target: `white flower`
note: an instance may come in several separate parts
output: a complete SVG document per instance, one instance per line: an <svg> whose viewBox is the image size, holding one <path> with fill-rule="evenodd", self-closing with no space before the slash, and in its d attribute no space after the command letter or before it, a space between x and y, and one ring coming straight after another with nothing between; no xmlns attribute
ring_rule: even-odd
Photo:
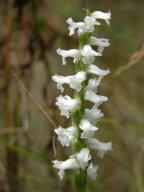
<svg viewBox="0 0 144 192"><path fill-rule="evenodd" d="M101 38L97 38L93 36L91 36L89 42L89 44L93 46L106 47L110 45L109 40L110 39Z"/></svg>
<svg viewBox="0 0 144 192"><path fill-rule="evenodd" d="M67 95L65 96L60 95L56 100L57 100L56 105L58 106L61 111L61 115L63 115L67 117L68 119L69 117L69 113L71 110L78 109L80 106L80 100L78 99L73 99Z"/></svg>
<svg viewBox="0 0 144 192"><path fill-rule="evenodd" d="M91 162L89 166L87 169L87 174L90 179L95 180L97 176L97 174L98 166L94 166Z"/></svg>
<svg viewBox="0 0 144 192"><path fill-rule="evenodd" d="M75 169L79 168L79 166L76 159L72 158L68 159L64 161L60 161L56 160L52 161L54 165L52 166L55 168L60 169L58 173L59 176L61 180L63 179L64 175L64 170L71 169Z"/></svg>
<svg viewBox="0 0 144 192"><path fill-rule="evenodd" d="M55 129L56 134L58 135L58 139L62 145L63 146L70 146L71 142L71 140L75 137L73 136L77 136L77 132L75 127L64 128L60 127L57 129Z"/></svg>
<svg viewBox="0 0 144 192"><path fill-rule="evenodd" d="M95 74L101 76L105 76L109 74L110 72L110 70L109 69L105 70L100 69L100 68L93 64L92 64L88 65L88 66L87 70L89 74L90 73Z"/></svg>
<svg viewBox="0 0 144 192"><path fill-rule="evenodd" d="M82 50L81 53L82 57L83 55L82 61L83 59L84 64L91 64L94 60L96 55L97 56L101 56L102 54L98 52L94 51L90 45L85 45Z"/></svg>
<svg viewBox="0 0 144 192"><path fill-rule="evenodd" d="M61 86L64 84L69 84L71 88L76 89L78 92L81 88L81 82L83 82L86 78L86 73L83 71L81 71L76 74L76 75L64 77L65 76L55 75L53 76L52 79L57 82L57 88L61 90L62 93L64 90L65 89Z"/></svg>
<svg viewBox="0 0 144 192"><path fill-rule="evenodd" d="M85 113L84 118L89 119L90 123L94 125L95 125L100 118L104 116L102 112L100 111L102 110L96 109L98 108L94 106L90 109L85 109Z"/></svg>
<svg viewBox="0 0 144 192"><path fill-rule="evenodd" d="M104 48L110 45L109 40L107 39L101 38L97 38L92 36L91 38L90 36L89 44L93 46L98 46L98 52L101 53L103 52Z"/></svg>
<svg viewBox="0 0 144 192"><path fill-rule="evenodd" d="M72 57L73 59L74 64L80 57L80 53L78 49L63 50L62 51L59 47L59 49L57 49L57 54L61 55L62 57L62 61L63 65L67 65L66 64L65 58L68 57Z"/></svg>
<svg viewBox="0 0 144 192"><path fill-rule="evenodd" d="M81 149L81 151L71 156L71 158L76 158L78 165L79 163L79 168L84 169L86 168L88 164L91 159L91 157L90 150L88 148L85 148Z"/></svg>
<svg viewBox="0 0 144 192"><path fill-rule="evenodd" d="M105 20L108 25L110 24L111 14L110 10L108 13L107 13L99 11L96 11L91 14L91 15L97 19L101 19Z"/></svg>
<svg viewBox="0 0 144 192"><path fill-rule="evenodd" d="M71 35L75 34L76 28L79 35L82 33L91 32L95 31L94 30L94 26L97 25L101 24L100 23L96 21L96 19L92 16L87 16L84 18L84 22L74 22L72 18L68 18L66 22L69 24L69 28L68 26L69 32L70 37Z"/></svg>
<svg viewBox="0 0 144 192"><path fill-rule="evenodd" d="M53 161L54 165L53 166L58 169L60 169L59 173L58 173L60 177L60 179L63 179L64 175L64 170L71 169L75 169L79 168L84 169L87 167L89 162L91 158L90 152L88 148L82 148L80 152L75 154L71 156L70 157L70 158L64 161L59 161L57 160Z"/></svg>
<svg viewBox="0 0 144 192"><path fill-rule="evenodd" d="M94 138L92 139L88 139L87 142L88 145L91 149L98 150L98 156L102 158L103 158L104 154L108 151L112 150L112 143L110 142L105 143L101 142Z"/></svg>
<svg viewBox="0 0 144 192"><path fill-rule="evenodd" d="M86 33L93 32L94 31L94 27L95 25L99 25L100 23L96 21L96 19L92 16L86 16L84 19L84 25L80 27L79 26L78 34L80 35L81 33L85 33L88 32Z"/></svg>
<svg viewBox="0 0 144 192"><path fill-rule="evenodd" d="M94 135L95 131L99 130L98 129L98 128L90 124L89 120L85 119L82 119L79 126L80 126L80 128L83 132L81 134L81 138L90 138Z"/></svg>
<svg viewBox="0 0 144 192"><path fill-rule="evenodd" d="M97 107L102 103L108 100L108 98L104 96L96 95L93 91L87 90L86 89L85 96L86 101L87 100L95 103L95 107L96 105Z"/></svg>
<svg viewBox="0 0 144 192"><path fill-rule="evenodd" d="M72 18L68 18L66 22L69 24L68 30L69 28L69 34L70 36L74 34L75 34L75 30L81 28L83 25L84 27L84 22L77 22L77 23L73 21L73 19Z"/></svg>

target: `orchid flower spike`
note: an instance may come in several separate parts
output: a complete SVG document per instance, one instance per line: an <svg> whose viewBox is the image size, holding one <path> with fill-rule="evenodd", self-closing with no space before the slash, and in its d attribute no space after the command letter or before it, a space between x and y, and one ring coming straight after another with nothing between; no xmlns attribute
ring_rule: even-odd
<svg viewBox="0 0 144 192"><path fill-rule="evenodd" d="M110 69L102 69L94 64L96 58L102 56L104 49L110 45L109 40L104 38L100 38L96 37L92 34L95 29L95 27L101 24L101 20L104 20L109 26L111 17L110 11L108 12L94 11L93 13L89 13L84 19L85 20L79 22L75 22L72 18L68 18L66 22L67 22L70 36L77 33L78 35L80 44L78 49L73 49L67 50L57 49L57 53L62 57L62 64L66 66L67 58L69 57L73 59L74 66L76 73L68 76L55 75L51 78L57 83L57 88L62 92L64 92L64 84L68 85L68 86L74 90L74 94L71 98L69 95L61 95L56 98L56 104L60 110L60 114L71 120L71 124L68 128L58 127L55 131L57 138L61 145L67 147L71 147L73 154L63 161L57 160L53 160L53 166L60 171L58 173L60 179L63 179L66 170L77 170L78 178L82 180L87 176L91 179L96 179L97 175L98 166L93 164L91 154L91 150L97 150L99 158L103 158L105 153L112 150L112 142L102 142L95 138L95 135L99 129L97 123L102 116L104 115L99 107L102 103L107 101L109 99L105 96L98 95L98 88L101 83L103 78L110 73ZM91 103L91 108L86 107ZM94 78L93 76L97 76Z"/></svg>

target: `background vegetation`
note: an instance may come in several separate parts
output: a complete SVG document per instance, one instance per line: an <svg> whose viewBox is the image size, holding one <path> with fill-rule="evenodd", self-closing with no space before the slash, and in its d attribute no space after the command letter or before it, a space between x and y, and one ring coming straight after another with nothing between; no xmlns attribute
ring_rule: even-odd
<svg viewBox="0 0 144 192"><path fill-rule="evenodd" d="M74 67L70 59L66 67L61 66L61 59L56 53L56 48L69 49L78 46L77 37L69 37L67 27L65 20L69 17L73 17L74 20L79 21L85 14L83 8L88 8L92 11L97 10L106 11L111 10L112 14L112 21L110 26L106 26L105 23L97 29L96 36L109 38L111 42L111 46L105 50L104 56L96 60L96 64L105 68L109 68L112 73L108 77L104 79L99 92L100 93L109 97L109 101L102 106L105 116L99 123L100 130L98 136L101 140L113 142L113 151L107 154L103 160L95 158L95 160L99 166L98 177L96 181L88 181L87 192L102 192L144 192L144 88L143 90L144 79L144 0L138 0L47 0L1 0L0 3L0 192L44 192L51 191L56 192L65 191L74 192L73 187L71 185L72 176L68 172L64 180L60 183L56 170L52 168L51 160L55 159L54 154L54 148L56 148L58 158L63 160L68 157L69 152L67 148L62 148L55 138L54 131L54 125L49 120L44 111L51 117L56 125L60 125L65 127L69 125L69 121L59 115L59 111L54 104L56 96L60 94L51 78L55 73L63 75L68 74L73 74ZM43 110L39 109L42 105ZM67 88L68 92L72 91Z"/></svg>

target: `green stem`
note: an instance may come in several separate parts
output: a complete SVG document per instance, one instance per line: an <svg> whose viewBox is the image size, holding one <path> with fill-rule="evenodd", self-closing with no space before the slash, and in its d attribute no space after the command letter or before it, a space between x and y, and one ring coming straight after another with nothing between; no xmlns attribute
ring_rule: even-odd
<svg viewBox="0 0 144 192"><path fill-rule="evenodd" d="M72 144L72 148L75 153L80 151L82 148L86 147L85 142L80 136L81 136L81 130L79 127L80 122L82 119L85 113L85 102L84 98L85 92L85 88L87 87L89 78L87 74L86 80L83 82L82 83L82 87L80 91L76 91L74 95L74 98L78 98L81 102L80 108L77 110L71 112L72 125L77 128L77 130L78 136L73 139ZM85 192L86 190L86 181L87 177L86 170L80 169L78 173L75 177L75 186L76 192ZM79 47L79 48L81 51L84 46L84 45L88 44L91 33L85 33L80 36ZM81 59L75 63L75 71L77 72L81 71L85 71L86 73L86 67L87 67L83 62L81 56Z"/></svg>
<svg viewBox="0 0 144 192"><path fill-rule="evenodd" d="M79 170L79 172L75 177L75 186L76 192L85 192L86 191L86 187L87 179L86 171L83 170Z"/></svg>

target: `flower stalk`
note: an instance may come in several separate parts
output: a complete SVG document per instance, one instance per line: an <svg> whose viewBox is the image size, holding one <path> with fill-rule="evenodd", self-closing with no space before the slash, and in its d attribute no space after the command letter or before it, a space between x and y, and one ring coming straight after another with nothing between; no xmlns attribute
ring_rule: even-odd
<svg viewBox="0 0 144 192"><path fill-rule="evenodd" d="M63 146L71 147L73 151L74 155L70 156L67 160L63 161L59 161L57 160L53 161L54 167L60 170L58 173L62 180L64 176L64 171L68 169L76 169L77 173L75 177L75 187L77 192L84 192L86 189L86 183L87 177L94 179L96 178L98 166L93 165L91 158L90 149L98 150L98 156L102 159L106 151L112 150L111 142L105 143L99 141L94 137L95 133L98 129L96 125L98 121L103 115L99 107L103 102L107 101L107 97L103 96L97 95L97 89L100 84L103 77L109 73L109 70L104 70L93 64L94 61L97 56L101 56L105 47L109 46L109 42L108 39L92 37L92 33L96 25L100 25L99 19L104 19L109 25L111 16L110 12L106 13L98 11L92 12L92 14L88 12L87 16L84 18L84 22L75 22L70 18L66 21L69 25L69 35L74 35L77 31L79 38L79 49L64 50L58 49L57 53L62 56L62 61L64 66L66 63L66 58L69 57L73 58L74 65L76 74L71 76L66 77L57 75L53 76L53 80L57 82L57 86L62 92L64 91L63 84L67 84L75 90L73 98L67 95L64 96L60 95L57 99L56 105L60 108L61 114L71 119L71 127L65 128L60 127L54 131L58 134L58 139ZM87 102L92 102L94 106L90 109L86 108ZM91 74L97 75L97 78L91 78ZM98 49L94 49L95 46Z"/></svg>

